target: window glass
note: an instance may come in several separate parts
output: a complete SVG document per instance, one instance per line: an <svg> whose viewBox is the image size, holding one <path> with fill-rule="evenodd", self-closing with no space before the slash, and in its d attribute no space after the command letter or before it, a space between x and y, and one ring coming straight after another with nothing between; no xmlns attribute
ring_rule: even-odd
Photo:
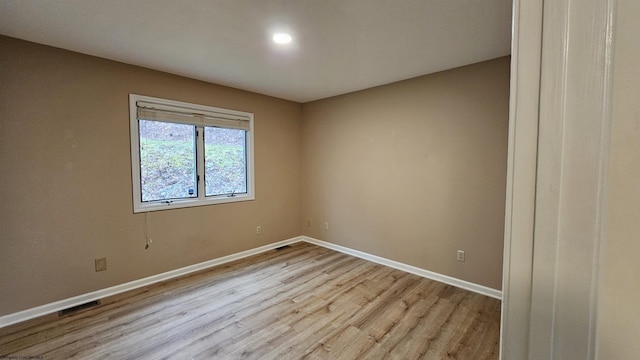
<svg viewBox="0 0 640 360"><path fill-rule="evenodd" d="M206 196L231 195L239 194L247 192L246 152L246 131L242 130L211 127L204 127L204 146L205 166Z"/></svg>
<svg viewBox="0 0 640 360"><path fill-rule="evenodd" d="M142 202L170 200L197 197L196 139L195 132L195 125L181 124L157 121L152 121L141 119L139 123L140 163L140 174L141 198Z"/></svg>

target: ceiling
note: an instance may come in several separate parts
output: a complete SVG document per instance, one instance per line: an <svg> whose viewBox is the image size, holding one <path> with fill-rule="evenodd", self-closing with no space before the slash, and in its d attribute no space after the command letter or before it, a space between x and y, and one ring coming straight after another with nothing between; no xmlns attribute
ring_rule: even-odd
<svg viewBox="0 0 640 360"><path fill-rule="evenodd" d="M206 81L300 102L307 102L504 56L510 54L511 22L511 0L50 0L0 0L0 34ZM289 31L294 41L285 46L273 44L271 37L274 31Z"/></svg>

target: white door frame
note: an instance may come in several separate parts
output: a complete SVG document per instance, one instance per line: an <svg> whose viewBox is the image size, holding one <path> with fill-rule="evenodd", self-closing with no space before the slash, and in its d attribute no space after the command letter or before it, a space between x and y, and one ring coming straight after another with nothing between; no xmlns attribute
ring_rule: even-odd
<svg viewBox="0 0 640 360"><path fill-rule="evenodd" d="M509 144L504 254L503 299L501 335L501 359L595 359L595 341L600 255L605 236L606 167L608 159L610 126L611 80L615 0L513 0L513 26Z"/></svg>

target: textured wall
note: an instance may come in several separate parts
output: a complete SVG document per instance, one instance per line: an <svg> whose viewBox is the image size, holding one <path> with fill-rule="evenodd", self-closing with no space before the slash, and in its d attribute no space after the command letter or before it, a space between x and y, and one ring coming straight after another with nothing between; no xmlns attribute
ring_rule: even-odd
<svg viewBox="0 0 640 360"><path fill-rule="evenodd" d="M506 57L311 103L303 104L303 231L306 235L497 289L501 288L502 257L508 125L509 71L510 58ZM456 262L456 249L466 250L466 262ZM329 223L329 230L323 230L324 221Z"/></svg>
<svg viewBox="0 0 640 360"><path fill-rule="evenodd" d="M0 37L0 188L0 315L14 312L241 251L300 235L301 104L286 101L9 38ZM149 214L149 231L154 243L149 250L144 249L144 214L132 214L132 198L128 93L140 94L255 113L255 163L256 201L162 211ZM93 261L98 257L107 257L108 271L95 273ZM262 225L263 233L256 236L255 225Z"/></svg>

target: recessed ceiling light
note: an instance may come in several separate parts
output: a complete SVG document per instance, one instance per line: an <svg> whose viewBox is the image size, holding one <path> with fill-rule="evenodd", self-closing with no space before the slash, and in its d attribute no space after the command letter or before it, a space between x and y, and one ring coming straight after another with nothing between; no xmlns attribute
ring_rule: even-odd
<svg viewBox="0 0 640 360"><path fill-rule="evenodd" d="M287 44L291 42L292 40L292 36L286 33L277 33L273 35L273 40L275 43L282 44Z"/></svg>

